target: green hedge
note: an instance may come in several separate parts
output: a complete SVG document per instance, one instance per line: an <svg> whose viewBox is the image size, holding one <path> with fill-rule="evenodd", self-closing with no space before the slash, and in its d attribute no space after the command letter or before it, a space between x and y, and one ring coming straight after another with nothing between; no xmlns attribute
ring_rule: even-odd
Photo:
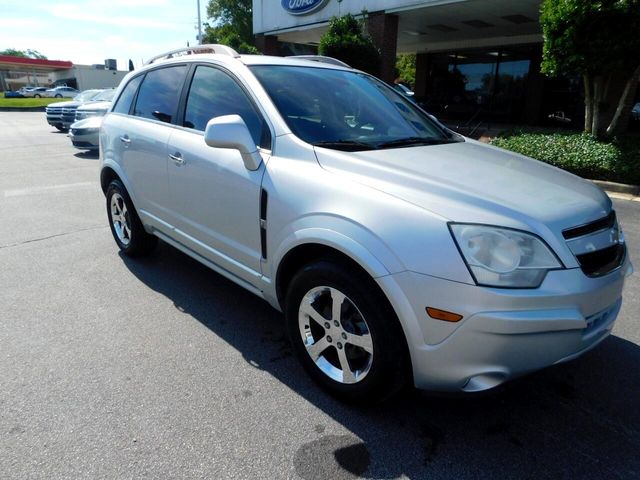
<svg viewBox="0 0 640 480"><path fill-rule="evenodd" d="M17 108L49 106L49 104L63 101L69 101L73 99L67 98L5 98L0 96L0 107L13 107Z"/></svg>
<svg viewBox="0 0 640 480"><path fill-rule="evenodd" d="M608 141L600 141L590 135L582 133L540 133L510 132L502 135L492 140L490 144L523 154L566 170L585 178L600 180L607 180L622 183L640 185L640 136L627 136Z"/></svg>

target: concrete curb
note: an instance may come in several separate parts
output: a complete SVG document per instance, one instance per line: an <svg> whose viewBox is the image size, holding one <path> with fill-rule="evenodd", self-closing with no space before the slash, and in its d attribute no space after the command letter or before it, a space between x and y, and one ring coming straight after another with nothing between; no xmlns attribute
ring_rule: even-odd
<svg viewBox="0 0 640 480"><path fill-rule="evenodd" d="M40 112L38 111L44 112L46 107L44 106L39 106L37 107L0 107L0 111L3 112Z"/></svg>
<svg viewBox="0 0 640 480"><path fill-rule="evenodd" d="M640 186L634 185L623 184L614 182L597 180L590 180L595 184L607 192L611 192L629 195L634 196L640 196Z"/></svg>

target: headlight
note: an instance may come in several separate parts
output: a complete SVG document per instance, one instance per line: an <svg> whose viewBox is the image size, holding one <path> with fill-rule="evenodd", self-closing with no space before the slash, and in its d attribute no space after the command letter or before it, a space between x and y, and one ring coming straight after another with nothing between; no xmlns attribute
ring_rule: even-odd
<svg viewBox="0 0 640 480"><path fill-rule="evenodd" d="M549 270L564 268L562 264L546 244L539 238L526 232L504 228L490 226L470 224L450 224L450 229L462 255L477 285L507 288L536 288L541 284Z"/></svg>

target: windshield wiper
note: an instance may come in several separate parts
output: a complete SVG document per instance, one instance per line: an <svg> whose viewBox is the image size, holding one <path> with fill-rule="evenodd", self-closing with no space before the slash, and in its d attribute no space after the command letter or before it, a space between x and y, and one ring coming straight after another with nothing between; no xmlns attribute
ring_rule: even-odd
<svg viewBox="0 0 640 480"><path fill-rule="evenodd" d="M453 143L457 143L457 140L440 138L409 137L401 138L381 143L375 146L380 149L389 148L409 146L426 145L435 145Z"/></svg>
<svg viewBox="0 0 640 480"><path fill-rule="evenodd" d="M327 148L345 151L357 151L372 150L378 148L374 145L370 144L356 141L348 140L334 140L332 141L321 141L315 142L311 145Z"/></svg>

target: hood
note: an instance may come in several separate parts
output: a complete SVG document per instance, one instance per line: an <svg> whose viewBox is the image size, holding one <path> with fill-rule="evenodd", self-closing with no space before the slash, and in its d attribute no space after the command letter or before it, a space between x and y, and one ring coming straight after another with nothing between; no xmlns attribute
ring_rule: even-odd
<svg viewBox="0 0 640 480"><path fill-rule="evenodd" d="M92 111L97 110L103 110L106 112L110 107L113 102L107 101L94 101L82 104L77 110L88 110Z"/></svg>
<svg viewBox="0 0 640 480"><path fill-rule="evenodd" d="M77 121L71 125L70 129L99 129L103 121L104 117L100 116L95 116Z"/></svg>
<svg viewBox="0 0 640 480"><path fill-rule="evenodd" d="M67 101L65 102L57 102L49 104L47 107L51 108L52 107L66 108L71 107L76 107L80 105L81 105L81 103L76 101Z"/></svg>
<svg viewBox="0 0 640 480"><path fill-rule="evenodd" d="M559 169L527 157L471 140L458 143L356 152L344 152L315 147L316 155L321 166L330 171L389 194L421 207L449 221L493 224L539 231L544 225L557 233L566 228L590 222L606 215L611 210L611 202L604 192L592 183Z"/></svg>

